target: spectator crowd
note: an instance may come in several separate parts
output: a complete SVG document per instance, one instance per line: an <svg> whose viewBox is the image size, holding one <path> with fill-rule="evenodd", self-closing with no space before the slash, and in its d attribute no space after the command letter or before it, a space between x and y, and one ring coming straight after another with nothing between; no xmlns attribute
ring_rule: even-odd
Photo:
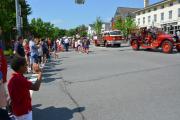
<svg viewBox="0 0 180 120"><path fill-rule="evenodd" d="M59 56L58 52L68 52L69 48L74 49L79 53L84 53L88 54L89 50L90 40L84 37L74 39L76 38L66 37L65 35L65 37L51 41L49 38L45 39L30 37L27 39L23 39L23 37L19 37L13 44L14 53L13 57L11 61L11 68L13 71L10 80L7 81L7 61L5 56L3 53L2 44L0 44L0 120L32 120L32 106L31 101L30 90L38 91L39 90L42 79L42 70L44 67L46 62L50 62L52 56L55 60L59 58ZM33 83L25 77L25 74L37 74L37 80ZM7 88L8 92L5 92Z"/></svg>

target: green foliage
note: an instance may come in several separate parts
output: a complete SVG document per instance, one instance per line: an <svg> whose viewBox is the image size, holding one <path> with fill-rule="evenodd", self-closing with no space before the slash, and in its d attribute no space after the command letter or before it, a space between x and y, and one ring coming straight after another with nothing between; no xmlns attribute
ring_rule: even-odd
<svg viewBox="0 0 180 120"><path fill-rule="evenodd" d="M67 31L66 32L66 36L75 36L76 34L76 29L71 29Z"/></svg>
<svg viewBox="0 0 180 120"><path fill-rule="evenodd" d="M52 37L54 39L58 38L60 35L60 29L57 27L56 26L53 30Z"/></svg>
<svg viewBox="0 0 180 120"><path fill-rule="evenodd" d="M67 31L68 30L62 29L60 29L59 32L59 37L62 37L66 35Z"/></svg>
<svg viewBox="0 0 180 120"><path fill-rule="evenodd" d="M87 32L86 31L82 31L80 34L80 36L85 37L87 36Z"/></svg>
<svg viewBox="0 0 180 120"><path fill-rule="evenodd" d="M124 20L123 20L120 18L116 18L115 24L115 28L121 31L122 31L123 35L126 37L130 34L132 30L136 28L136 25L134 19L130 17L128 17Z"/></svg>
<svg viewBox="0 0 180 120"><path fill-rule="evenodd" d="M11 30L15 25L16 18L15 13L15 2L10 0L0 0L0 25L4 33L5 32L11 31Z"/></svg>
<svg viewBox="0 0 180 120"><path fill-rule="evenodd" d="M64 29L60 29L49 22L45 22L40 18L36 18L38 19L33 18L31 21L30 26L31 30L31 34L35 36L35 37L44 38L49 38L53 40L54 39L65 36L65 35L70 36L72 36L76 34L76 33L75 29L71 29L68 31Z"/></svg>
<svg viewBox="0 0 180 120"><path fill-rule="evenodd" d="M103 22L102 21L100 17L97 17L95 22L93 24L93 28L95 31L97 35L100 35L102 27Z"/></svg>
<svg viewBox="0 0 180 120"><path fill-rule="evenodd" d="M7 49L9 50L4 50L4 55L9 56L13 55L13 50L11 49Z"/></svg>
<svg viewBox="0 0 180 120"><path fill-rule="evenodd" d="M3 32L2 33L2 38L5 42L3 43L8 43L10 39L15 39L16 33L15 29L16 27L16 13L15 4L15 0L0 0L0 27L1 27ZM24 32L25 33L27 32L28 28L28 22L27 17L30 13L31 15L31 8L28 3L24 0L20 0L19 3L20 1L21 9L22 13L21 14L23 20L23 24L22 29Z"/></svg>
<svg viewBox="0 0 180 120"><path fill-rule="evenodd" d="M30 25L31 31L32 34L36 37L41 37L39 38L48 37L53 38L59 35L56 34L59 34L58 28L54 28L54 25L49 22L43 22L41 18L36 18L38 19L33 18L31 21Z"/></svg>
<svg viewBox="0 0 180 120"><path fill-rule="evenodd" d="M68 36L72 37L78 34L82 37L88 36L87 35L87 29L88 29L85 25L81 25L73 29L70 29L66 31L66 36Z"/></svg>
<svg viewBox="0 0 180 120"><path fill-rule="evenodd" d="M87 32L88 28L84 25L81 25L75 28L76 29L76 33L80 35L82 37L83 37L87 36Z"/></svg>

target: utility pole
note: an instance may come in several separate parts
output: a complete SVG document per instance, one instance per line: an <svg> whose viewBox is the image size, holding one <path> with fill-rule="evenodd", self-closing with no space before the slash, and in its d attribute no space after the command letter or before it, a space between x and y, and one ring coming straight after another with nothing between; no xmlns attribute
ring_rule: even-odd
<svg viewBox="0 0 180 120"><path fill-rule="evenodd" d="M17 28L18 37L21 36L21 19L20 15L21 11L20 9L19 0L15 0L16 14L16 30Z"/></svg>

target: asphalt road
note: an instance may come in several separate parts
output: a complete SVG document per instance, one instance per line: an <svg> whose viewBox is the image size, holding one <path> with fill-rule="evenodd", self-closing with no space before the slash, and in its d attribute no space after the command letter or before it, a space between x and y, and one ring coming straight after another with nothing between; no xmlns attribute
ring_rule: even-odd
<svg viewBox="0 0 180 120"><path fill-rule="evenodd" d="M91 46L91 50L90 55L79 53L73 51L60 53L60 59L50 61L52 62L46 64L43 76L44 76L42 85L39 92L33 92L33 120L180 120L180 93L179 95L180 88L180 53L169 54L165 54L158 51L133 51L130 47L124 46L120 48L111 48L95 47Z"/></svg>

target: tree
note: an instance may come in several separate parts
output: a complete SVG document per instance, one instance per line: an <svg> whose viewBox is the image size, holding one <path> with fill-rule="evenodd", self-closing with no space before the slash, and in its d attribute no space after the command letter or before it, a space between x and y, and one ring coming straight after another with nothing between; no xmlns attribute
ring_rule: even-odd
<svg viewBox="0 0 180 120"><path fill-rule="evenodd" d="M55 26L49 22L43 22L41 18L36 18L38 19L33 18L31 21L30 25L31 31L31 32L35 37L39 37L41 38L45 37L49 37L53 39L53 38L57 36L57 35L54 34L54 32L58 32L58 29L53 27Z"/></svg>
<svg viewBox="0 0 180 120"><path fill-rule="evenodd" d="M76 29L70 29L66 31L66 35L69 36L75 36L76 34Z"/></svg>
<svg viewBox="0 0 180 120"><path fill-rule="evenodd" d="M125 20L123 20L119 17L120 18L116 18L115 24L115 28L121 31L126 38L127 38L129 34L130 34L132 30L136 28L136 25L134 19L131 17L126 17Z"/></svg>
<svg viewBox="0 0 180 120"><path fill-rule="evenodd" d="M76 33L80 35L82 37L83 37L87 36L87 32L88 28L84 25L81 25L75 28L76 29Z"/></svg>
<svg viewBox="0 0 180 120"><path fill-rule="evenodd" d="M59 37L62 37L66 35L67 31L68 30L62 29L60 29L59 32Z"/></svg>
<svg viewBox="0 0 180 120"><path fill-rule="evenodd" d="M2 39L4 39L7 44L8 42L8 40L15 39L16 34L15 30L16 26L16 13L15 4L15 0L0 0L0 27L1 27L3 32L2 35ZM31 8L29 4L24 0L20 0L19 3L20 1L21 9L22 13L21 14L23 20L23 24L22 29L26 31L28 30L28 22L27 17L30 13L31 15Z"/></svg>
<svg viewBox="0 0 180 120"><path fill-rule="evenodd" d="M57 27L56 26L53 30L52 38L55 39L59 37L60 35L60 29Z"/></svg>
<svg viewBox="0 0 180 120"><path fill-rule="evenodd" d="M93 24L93 29L95 30L96 34L96 35L100 35L101 33L102 25L103 23L100 17L97 17L95 22Z"/></svg>
<svg viewBox="0 0 180 120"><path fill-rule="evenodd" d="M24 0L20 0L21 7L21 11L23 23L22 28L24 36L25 35L29 32L29 28L30 26L29 25L27 16L31 14L32 13L30 5Z"/></svg>
<svg viewBox="0 0 180 120"><path fill-rule="evenodd" d="M50 23L50 22L44 22L44 25L42 29L46 32L43 32L46 34L41 37L49 37L53 39L54 26L55 25Z"/></svg>
<svg viewBox="0 0 180 120"><path fill-rule="evenodd" d="M36 20L34 17L31 21L30 26L31 29L30 30L33 36L34 35L36 37L41 37L45 36L46 33L45 26L42 20L39 18Z"/></svg>

